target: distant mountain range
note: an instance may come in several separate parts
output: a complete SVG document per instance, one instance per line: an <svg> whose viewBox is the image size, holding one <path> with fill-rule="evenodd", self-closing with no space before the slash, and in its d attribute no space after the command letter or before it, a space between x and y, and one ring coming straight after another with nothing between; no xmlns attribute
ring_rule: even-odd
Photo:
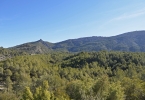
<svg viewBox="0 0 145 100"><path fill-rule="evenodd" d="M7 49L10 49L25 52L33 54L45 53L55 51L61 51L72 52L89 51L98 51L102 50L113 51L123 51L140 52L145 52L145 31L132 31L134 32L129 32L115 36L109 37L103 37L97 36L74 39L71 39L64 41L56 43L52 43L45 41L44 41L41 39L37 41L33 42L26 43L9 48Z"/></svg>

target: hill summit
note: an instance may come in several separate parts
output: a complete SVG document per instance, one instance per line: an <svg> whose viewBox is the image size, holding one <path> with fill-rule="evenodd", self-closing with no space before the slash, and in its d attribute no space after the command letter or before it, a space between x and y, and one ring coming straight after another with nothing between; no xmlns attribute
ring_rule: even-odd
<svg viewBox="0 0 145 100"><path fill-rule="evenodd" d="M75 39L71 39L56 43L52 43L45 41L44 41L41 39L37 41L33 42L26 43L9 48L7 49L12 49L27 52L33 54L31 53L37 54L41 53L45 53L53 51L60 51L73 52L90 51L98 51L102 50L111 51L123 51L140 52L144 52L145 50L145 31L132 31L134 32L129 32L125 33L115 36L107 37L103 37L97 36L87 37Z"/></svg>

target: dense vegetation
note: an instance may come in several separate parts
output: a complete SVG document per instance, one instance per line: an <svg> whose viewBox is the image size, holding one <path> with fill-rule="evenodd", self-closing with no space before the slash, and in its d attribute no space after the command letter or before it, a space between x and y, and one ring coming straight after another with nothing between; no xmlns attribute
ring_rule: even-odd
<svg viewBox="0 0 145 100"><path fill-rule="evenodd" d="M0 62L0 100L59 100L145 100L145 53L122 52L118 52L110 51L111 52L103 51L98 52L82 52L74 54L65 52L58 52L46 54L26 55L18 55L12 58L8 58L8 59Z"/></svg>
<svg viewBox="0 0 145 100"><path fill-rule="evenodd" d="M44 41L40 39L39 41L27 43L10 48L10 49L23 51L29 53L37 54L50 52L55 51L59 51L76 52L86 51L88 52L104 50L109 51L123 51L140 52L145 52L145 45L144 47L145 41L145 31L133 31L135 32L130 32L115 36L109 37L97 37L97 36L81 38L77 39L71 39L64 41L56 43L51 43Z"/></svg>
<svg viewBox="0 0 145 100"><path fill-rule="evenodd" d="M33 42L26 43L13 47L7 49L19 51L26 52L30 54L40 54L50 52L52 51L51 47L52 49L53 44L42 40L41 38L40 40Z"/></svg>
<svg viewBox="0 0 145 100"><path fill-rule="evenodd" d="M25 52L15 50L11 50L1 47L0 48L0 61L7 60L5 59L10 58L21 55L27 55L27 53Z"/></svg>

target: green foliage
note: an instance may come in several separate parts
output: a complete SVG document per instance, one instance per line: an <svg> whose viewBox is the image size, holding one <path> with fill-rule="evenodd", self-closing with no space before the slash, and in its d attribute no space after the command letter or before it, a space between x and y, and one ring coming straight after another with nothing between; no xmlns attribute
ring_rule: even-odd
<svg viewBox="0 0 145 100"><path fill-rule="evenodd" d="M78 100L84 100L82 99L86 97L82 97L88 95L85 93L86 91L84 84L80 81L75 81L70 83L69 83L66 88L66 93L68 94L71 99Z"/></svg>
<svg viewBox="0 0 145 100"><path fill-rule="evenodd" d="M7 87L7 92L11 91L12 89L12 82L9 76L7 78L6 76L5 85L6 89Z"/></svg>
<svg viewBox="0 0 145 100"><path fill-rule="evenodd" d="M17 50L12 50L1 47L0 48L0 61L3 61L10 58L17 56L24 55L28 55L26 54L28 53Z"/></svg>
<svg viewBox="0 0 145 100"><path fill-rule="evenodd" d="M17 96L16 95L12 93L6 93L8 92L4 93L0 93L0 100L19 100Z"/></svg>
<svg viewBox="0 0 145 100"><path fill-rule="evenodd" d="M109 81L107 76L102 76L102 77L98 79L98 80L93 87L93 91L96 98L97 99L103 100L107 98L108 94L108 88L109 90L108 84L109 86Z"/></svg>
<svg viewBox="0 0 145 100"><path fill-rule="evenodd" d="M31 92L29 87L26 87L23 94L23 100L34 100L33 95Z"/></svg>
<svg viewBox="0 0 145 100"><path fill-rule="evenodd" d="M25 100L72 100L70 99L77 100L144 100L145 98L145 57L145 53L121 52L117 52L109 51L111 52L103 51L98 52L82 52L74 54L70 53L58 52L47 54L25 55L18 56L8 59L4 61L0 61L0 99L2 100L11 100L5 96L9 95L16 100L24 99ZM1 98L6 98L2 99Z"/></svg>
<svg viewBox="0 0 145 100"><path fill-rule="evenodd" d="M42 87L40 86L36 88L34 95L34 100L50 100L51 95L49 91L48 92L49 85L48 87L48 82L47 81L43 81Z"/></svg>
<svg viewBox="0 0 145 100"><path fill-rule="evenodd" d="M122 82L122 86L126 88L125 89L124 91L126 96L126 100L143 100L145 97L145 93L143 92L144 90L144 81L137 79L124 78Z"/></svg>
<svg viewBox="0 0 145 100"><path fill-rule="evenodd" d="M121 82L115 82L111 84L110 83L109 90L109 94L107 98L107 100L125 100L125 96L123 87L121 86Z"/></svg>

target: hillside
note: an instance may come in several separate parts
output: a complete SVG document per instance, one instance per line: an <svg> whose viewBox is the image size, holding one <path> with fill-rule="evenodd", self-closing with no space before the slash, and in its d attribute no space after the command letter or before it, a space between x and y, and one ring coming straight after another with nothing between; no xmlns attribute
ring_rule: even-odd
<svg viewBox="0 0 145 100"><path fill-rule="evenodd" d="M17 56L23 55L27 55L27 53L25 52L15 50L11 50L1 47L0 48L0 61L3 61L9 58L11 58Z"/></svg>
<svg viewBox="0 0 145 100"><path fill-rule="evenodd" d="M130 32L110 37L97 37L97 36L66 40L58 43L52 43L41 40L36 41L27 43L6 49L1 47L0 50L1 57L0 64L0 100L63 100L112 100L145 100L145 93L144 95L145 87L145 52L136 52L139 51L144 51L145 37L145 31L136 31L134 32ZM118 52L120 51L135 51L133 52ZM69 53L71 52L78 52L80 53ZM68 52L60 52L61 51L70 51ZM88 52L80 52L81 51L90 51ZM100 52L90 52L92 51L98 51ZM105 51L99 51L100 50L107 50ZM41 54L45 52L47 54ZM58 50L59 52L54 52Z"/></svg>
<svg viewBox="0 0 145 100"><path fill-rule="evenodd" d="M73 52L90 51L98 51L102 50L113 51L123 51L140 52L144 52L145 50L145 31L132 31L134 32L130 32L122 34L116 36L108 37L103 37L97 36L87 37L75 39L71 39L64 41L56 43L52 43L41 40L41 39L35 42L33 42L27 43L10 48L11 49L23 51L30 53L43 53L55 51L64 51Z"/></svg>
<svg viewBox="0 0 145 100"><path fill-rule="evenodd" d="M72 54L74 53L66 53L60 52L44 54L28 55L18 56L8 59L4 61L0 61L0 100L145 100L145 58L145 53L129 52L119 52L109 51L111 52L103 51L98 52L83 52Z"/></svg>
<svg viewBox="0 0 145 100"><path fill-rule="evenodd" d="M33 42L26 43L19 45L9 48L9 49L14 50L16 50L26 52L32 54L37 54L46 53L52 51L52 48L53 44L42 40L41 38L40 40Z"/></svg>
<svg viewBox="0 0 145 100"><path fill-rule="evenodd" d="M130 32L115 36L109 37L101 37L93 36L95 37L90 37L75 39L68 40L58 43L57 42L53 48L54 49L58 49L63 48L71 52L88 51L98 51L103 50L112 51L110 50L117 51L131 51L136 52L141 51L145 51L145 31L133 31L135 32Z"/></svg>

